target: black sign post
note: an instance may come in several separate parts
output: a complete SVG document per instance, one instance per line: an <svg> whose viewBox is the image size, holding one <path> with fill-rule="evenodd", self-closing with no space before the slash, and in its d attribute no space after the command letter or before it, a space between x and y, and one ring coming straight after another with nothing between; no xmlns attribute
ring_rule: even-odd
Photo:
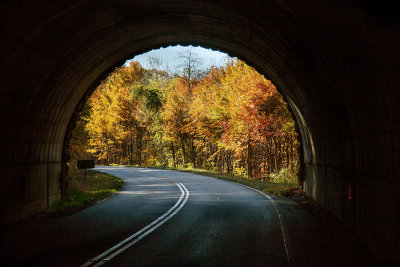
<svg viewBox="0 0 400 267"><path fill-rule="evenodd" d="M86 169L90 168L94 168L95 167L94 160L78 160L77 163L77 168L80 169L84 169L85 171L85 181L86 179Z"/></svg>

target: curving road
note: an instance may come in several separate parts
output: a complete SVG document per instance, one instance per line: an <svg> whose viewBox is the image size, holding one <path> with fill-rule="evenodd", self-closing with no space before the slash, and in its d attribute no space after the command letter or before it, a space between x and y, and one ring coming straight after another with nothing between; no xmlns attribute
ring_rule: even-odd
<svg viewBox="0 0 400 267"><path fill-rule="evenodd" d="M106 172L122 178L125 182L123 188L114 196L81 212L55 220L34 222L22 232L16 232L14 236L8 237L8 242L2 250L13 252L7 256L7 263L15 265L34 264L50 266L94 266L104 264L104 266L287 266L288 260L280 220L273 202L263 194L239 184L194 174L164 170L137 168L109 167L96 167L96 170Z"/></svg>

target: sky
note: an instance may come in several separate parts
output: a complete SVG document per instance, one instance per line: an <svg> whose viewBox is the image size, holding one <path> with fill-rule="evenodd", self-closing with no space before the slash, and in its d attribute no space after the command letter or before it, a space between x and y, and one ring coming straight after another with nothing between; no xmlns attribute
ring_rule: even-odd
<svg viewBox="0 0 400 267"><path fill-rule="evenodd" d="M136 56L132 59L126 61L126 66L131 60L137 61L145 68L150 68L149 59L150 56L160 58L162 63L161 68L165 70L169 69L173 69L178 63L179 53L185 50L187 46L179 46L171 46L164 48L156 49ZM220 66L224 65L225 59L229 56L225 53L209 49L204 48L199 46L193 46L193 50L201 60L202 64L201 68L206 69L212 65L216 66Z"/></svg>

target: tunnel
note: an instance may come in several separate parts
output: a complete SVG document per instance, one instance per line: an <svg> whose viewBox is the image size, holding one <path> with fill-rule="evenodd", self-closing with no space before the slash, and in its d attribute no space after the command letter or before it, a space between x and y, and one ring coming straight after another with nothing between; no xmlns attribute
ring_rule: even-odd
<svg viewBox="0 0 400 267"><path fill-rule="evenodd" d="M112 71L133 56L152 49L178 44L198 45L228 53L241 59L272 80L287 101L296 120L301 137L303 167L301 176L306 194L334 214L367 245L381 265L400 264L399 212L400 140L400 64L399 21L393 8L385 1L376 4L359 1L315 1L257 0L239 1L211 0L163 1L127 0L105 1L80 0L74 1L8 1L1 3L2 18L1 103L0 135L1 145L1 222L8 223L19 221L43 210L50 204L61 198L64 192L68 141L78 112L94 88Z"/></svg>

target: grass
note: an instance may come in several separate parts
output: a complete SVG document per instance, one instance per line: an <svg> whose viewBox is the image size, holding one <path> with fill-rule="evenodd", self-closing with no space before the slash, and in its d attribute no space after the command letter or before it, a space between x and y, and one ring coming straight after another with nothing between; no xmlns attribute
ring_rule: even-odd
<svg viewBox="0 0 400 267"><path fill-rule="evenodd" d="M42 216L60 217L80 210L92 204L108 197L115 193L119 189L120 189L123 183L122 179L109 174L99 172L90 170L87 170L87 176L85 180L84 170L70 169L68 177L68 195L65 199L56 202L49 206L44 212Z"/></svg>
<svg viewBox="0 0 400 267"><path fill-rule="evenodd" d="M274 182L262 181L256 180L242 176L238 176L226 174L223 174L206 170L201 169L185 168L179 168L152 166L148 168L163 169L174 170L193 173L212 177L216 178L230 181L238 183L257 189L261 191L269 194L273 194L279 196L287 196L291 193L291 189L299 187L295 184L279 183Z"/></svg>

